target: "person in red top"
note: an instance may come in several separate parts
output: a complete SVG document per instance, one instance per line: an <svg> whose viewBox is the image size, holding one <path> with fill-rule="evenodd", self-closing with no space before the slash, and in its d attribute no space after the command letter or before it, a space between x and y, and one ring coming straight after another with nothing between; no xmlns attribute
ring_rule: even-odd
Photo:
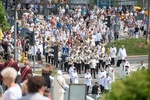
<svg viewBox="0 0 150 100"><path fill-rule="evenodd" d="M14 55L12 54L9 55L9 60L7 60L4 64L4 68L8 67L12 67L13 68L18 72L19 70L19 66L18 62L14 61Z"/></svg>
<svg viewBox="0 0 150 100"><path fill-rule="evenodd" d="M22 83L25 79L26 81L26 78L28 74L32 74L32 70L29 66L29 65L28 61L25 61L24 63L24 67L22 67L20 71L21 71L22 82L21 80Z"/></svg>
<svg viewBox="0 0 150 100"><path fill-rule="evenodd" d="M0 61L0 74L2 70L3 70L4 66L4 64ZM2 78L1 73L0 76L0 85L2 85ZM1 55L0 58L1 60Z"/></svg>

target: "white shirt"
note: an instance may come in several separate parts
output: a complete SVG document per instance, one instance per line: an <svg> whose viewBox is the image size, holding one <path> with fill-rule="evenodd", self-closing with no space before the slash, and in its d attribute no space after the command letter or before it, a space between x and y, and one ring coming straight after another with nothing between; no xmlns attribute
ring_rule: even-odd
<svg viewBox="0 0 150 100"><path fill-rule="evenodd" d="M19 85L17 84L13 87L12 87L5 91L3 97L2 95L2 100L16 100L21 98L22 96L22 91Z"/></svg>
<svg viewBox="0 0 150 100"><path fill-rule="evenodd" d="M115 82L115 78L114 69L111 67L107 67L106 70L107 74L108 73L112 80L112 82Z"/></svg>
<svg viewBox="0 0 150 100"><path fill-rule="evenodd" d="M100 85L104 86L104 80L106 76L106 71L101 72L100 70L98 73L99 82L99 86Z"/></svg>
<svg viewBox="0 0 150 100"><path fill-rule="evenodd" d="M126 56L127 58L126 49L124 48L122 49L121 47L118 52L118 57L121 59L125 59Z"/></svg>
<svg viewBox="0 0 150 100"><path fill-rule="evenodd" d="M111 58L115 58L117 50L116 51L116 47L114 47L112 48L111 46L110 51L110 56Z"/></svg>
<svg viewBox="0 0 150 100"><path fill-rule="evenodd" d="M90 73L85 73L84 76L84 84L88 85L86 86L91 86L91 82L92 78Z"/></svg>
<svg viewBox="0 0 150 100"><path fill-rule="evenodd" d="M75 67L72 67L72 65L69 69L70 78L72 79L72 74L73 72Z"/></svg>
<svg viewBox="0 0 150 100"><path fill-rule="evenodd" d="M105 82L104 87L106 90L112 89L111 88L111 82L112 84L111 77L109 76L104 78L104 84Z"/></svg>
<svg viewBox="0 0 150 100"><path fill-rule="evenodd" d="M72 83L74 83L78 84L78 76L77 72L72 72Z"/></svg>
<svg viewBox="0 0 150 100"><path fill-rule="evenodd" d="M91 63L90 68L96 68L96 63L97 63L96 59L91 59L90 62Z"/></svg>

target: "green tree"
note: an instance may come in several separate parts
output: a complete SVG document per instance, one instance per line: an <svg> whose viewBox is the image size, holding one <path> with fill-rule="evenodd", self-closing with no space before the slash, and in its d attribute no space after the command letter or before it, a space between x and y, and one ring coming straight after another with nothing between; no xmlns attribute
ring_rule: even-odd
<svg viewBox="0 0 150 100"><path fill-rule="evenodd" d="M133 75L125 80L127 81L121 81L115 82L112 86L112 92L106 95L106 99L104 100L150 100L150 76L149 74L150 70L145 70L143 71L138 71L132 74Z"/></svg>
<svg viewBox="0 0 150 100"><path fill-rule="evenodd" d="M0 25L4 26L2 28L3 31L8 31L10 29L10 25L9 24L5 18L6 14L7 16L7 11L6 13L4 6L2 5L2 1L0 1Z"/></svg>

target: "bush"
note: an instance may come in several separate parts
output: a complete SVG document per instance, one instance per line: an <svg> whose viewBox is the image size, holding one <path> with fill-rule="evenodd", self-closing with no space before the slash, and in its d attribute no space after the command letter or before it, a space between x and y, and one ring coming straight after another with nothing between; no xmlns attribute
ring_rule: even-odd
<svg viewBox="0 0 150 100"><path fill-rule="evenodd" d="M150 100L150 76L149 74L150 70L145 70L143 71L138 71L132 74L133 75L125 80L127 81L119 81L112 84L112 92L111 92L108 94L106 94L105 100Z"/></svg>
<svg viewBox="0 0 150 100"><path fill-rule="evenodd" d="M123 45L124 45L126 49L127 54L128 56L137 55L148 55L149 51L148 50L148 45L145 45L146 40L142 38L137 39L135 38L130 38L132 39L119 40L115 40L117 41L113 42L117 49L118 51L122 44ZM110 47L110 43L109 43L105 46L106 48Z"/></svg>

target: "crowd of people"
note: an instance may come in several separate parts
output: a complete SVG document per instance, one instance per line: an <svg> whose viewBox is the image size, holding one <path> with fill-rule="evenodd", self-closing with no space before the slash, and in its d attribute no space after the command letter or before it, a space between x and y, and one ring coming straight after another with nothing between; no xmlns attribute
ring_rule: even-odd
<svg viewBox="0 0 150 100"><path fill-rule="evenodd" d="M118 55L118 60L117 64L120 68L120 78L124 80L127 77L131 75L130 68L130 63L126 60L127 54L123 44L118 50L113 43L110 49L110 53L108 53L106 49L104 44L117 37L125 33L125 32L129 33L129 37L134 37L138 38L141 34L146 35L146 30L147 26L146 19L136 21L135 19L138 13L145 13L144 10L138 11L127 10L123 12L120 7L118 8L109 8L108 10L104 7L105 8L100 8L96 6L76 5L73 9L69 9L69 5L59 8L59 12L56 16L52 13L45 17L41 15L38 15L38 10L35 10L36 6L29 7L29 12L24 13L20 22L19 20L19 27L26 28L30 31L34 31L35 39L34 47L28 43L24 37L21 37L20 31L18 31L17 46L18 62L21 58L22 52L25 52L28 59L31 58L28 56L36 56L36 60L41 61L43 56L45 56L46 62L52 65L60 64L62 70L70 74L70 83L79 83L78 78L78 74L84 74L84 82L87 86L87 96L89 93L89 89L92 85L92 78L96 78L96 73L98 74L98 78L97 82L92 89L93 98L95 98L98 93L98 89L102 93L104 93L104 90L109 91L111 88L111 83L115 81L114 71L113 67L116 66L115 61L116 55ZM30 98L36 98L36 100L47 100L49 99L43 96L45 90L50 87L50 81L49 76L51 72L48 65L45 69L42 70L42 77L32 76L32 70L29 66L28 60L24 62L24 67L21 68L21 74L22 78L21 82L23 82L22 87L25 83L28 90L23 90L15 83L17 74L20 68L17 61L16 63L13 59L14 48L13 46L14 42L13 35L13 28L11 31L3 33L4 35L1 45L1 47L4 52L0 54L7 60L4 64L0 64L1 68L1 74L3 79L3 83L7 86L4 90L6 90L3 96L2 95L2 100L17 99L21 98L23 93L23 98L19 100L26 100ZM114 25L115 23L113 16L120 16L118 22L120 26L120 31L116 32L109 27L105 21L107 15L111 16L111 24ZM59 76L63 73L59 72L54 81L52 86L59 86L60 89L66 84L64 80L60 81L63 83L59 83ZM54 89L54 94L61 94L59 96L54 96L54 100L62 100L64 91L63 88L60 93ZM63 62L62 57L63 53L61 48L69 48L68 55ZM55 57L53 47L58 45L58 62L53 61ZM143 63L142 61L140 69L142 69ZM22 7L20 3L18 7ZM44 70L48 68L48 72ZM44 87L46 84L47 88ZM35 46L35 51L33 50ZM45 83L44 79L47 81Z"/></svg>

